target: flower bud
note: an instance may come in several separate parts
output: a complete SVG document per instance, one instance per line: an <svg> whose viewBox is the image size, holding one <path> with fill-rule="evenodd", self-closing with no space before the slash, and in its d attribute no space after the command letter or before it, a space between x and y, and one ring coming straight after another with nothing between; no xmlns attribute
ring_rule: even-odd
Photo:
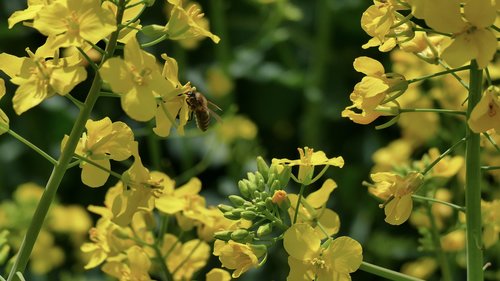
<svg viewBox="0 0 500 281"><path fill-rule="evenodd" d="M236 214L232 212L225 212L224 215L225 218L232 220L239 220L241 218L239 214L240 213Z"/></svg>
<svg viewBox="0 0 500 281"><path fill-rule="evenodd" d="M225 241L229 241L231 238L232 231L219 231L214 233L214 238L217 239Z"/></svg>
<svg viewBox="0 0 500 281"><path fill-rule="evenodd" d="M269 175L269 167L265 161L261 156L258 156L256 160L257 165L257 169L264 178L264 179L268 179Z"/></svg>
<svg viewBox="0 0 500 281"><path fill-rule="evenodd" d="M255 212L251 211L247 211L249 210L241 212L240 217L241 215L241 218L252 221L253 220L257 217L257 214Z"/></svg>
<svg viewBox="0 0 500 281"><path fill-rule="evenodd" d="M222 204L220 204L216 207L218 207L220 211L224 213L232 211L235 208L233 207L228 205Z"/></svg>
<svg viewBox="0 0 500 281"><path fill-rule="evenodd" d="M239 241L244 240L249 234L248 230L244 229L240 229L233 231L231 235L231 239L238 242Z"/></svg>
<svg viewBox="0 0 500 281"><path fill-rule="evenodd" d="M272 225L269 223L262 225L257 229L257 237L261 237L270 234L272 231Z"/></svg>
<svg viewBox="0 0 500 281"><path fill-rule="evenodd" d="M250 194L248 186L245 181L241 180L239 181L238 182L238 188L243 197L248 198L250 197Z"/></svg>
<svg viewBox="0 0 500 281"><path fill-rule="evenodd" d="M281 184L282 189L284 187L288 184L289 181L291 176L292 168L289 166L285 166L283 170L278 175L277 179Z"/></svg>
<svg viewBox="0 0 500 281"><path fill-rule="evenodd" d="M241 206L246 202L247 202L246 200L241 197L237 195L231 195L228 197L231 202L233 203L233 205L237 206Z"/></svg>

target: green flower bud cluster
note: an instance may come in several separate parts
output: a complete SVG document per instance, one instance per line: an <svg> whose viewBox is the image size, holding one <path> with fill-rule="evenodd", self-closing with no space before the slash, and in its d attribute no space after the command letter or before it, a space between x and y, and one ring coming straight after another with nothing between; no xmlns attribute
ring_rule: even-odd
<svg viewBox="0 0 500 281"><path fill-rule="evenodd" d="M232 231L220 231L215 234L215 238L226 241L231 240L242 243L251 243L264 237L272 235L275 228L285 231L287 227L281 218L288 218L287 211L289 204L277 204L273 202L273 196L276 191L285 189L291 177L291 168L277 164L269 166L262 157L257 157L257 171L253 173L248 173L247 178L239 181L238 184L240 195L231 195L227 198L231 201L231 205L219 204L218 208L223 212L225 217L232 220L237 220L242 219L252 221L252 226L248 229L240 229Z"/></svg>

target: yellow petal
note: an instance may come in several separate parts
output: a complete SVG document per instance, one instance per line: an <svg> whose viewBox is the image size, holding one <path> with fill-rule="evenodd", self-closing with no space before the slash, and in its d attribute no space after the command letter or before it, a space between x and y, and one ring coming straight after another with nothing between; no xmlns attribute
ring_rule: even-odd
<svg viewBox="0 0 500 281"><path fill-rule="evenodd" d="M447 63L452 67L456 68L461 66L470 61L478 56L478 47L476 42L471 41L471 37L466 34L462 34L457 36L453 42L444 50L441 57Z"/></svg>
<svg viewBox="0 0 500 281"><path fill-rule="evenodd" d="M91 164L87 163L83 163L82 168L81 179L84 184L90 187L99 187L105 184L109 176L109 173ZM108 159L97 160L89 158L94 162L99 165L108 170L110 170L110 163Z"/></svg>
<svg viewBox="0 0 500 281"><path fill-rule="evenodd" d="M427 5L425 13L425 20L428 25L432 28L438 31L442 32L453 33L457 33L461 31L465 28L466 24L463 20L460 11L460 4L459 0L436 0L432 2L432 5Z"/></svg>
<svg viewBox="0 0 500 281"><path fill-rule="evenodd" d="M330 245L325 254L325 260L331 263L333 271L340 273L351 273L357 270L361 264L363 256L362 255L362 248L359 242L349 237L343 236L332 241Z"/></svg>
<svg viewBox="0 0 500 281"><path fill-rule="evenodd" d="M378 61L374 59L364 56L360 57L359 57L354 60L353 65L356 71L364 73L365 75L374 76L380 76L384 74L385 72L383 65Z"/></svg>
<svg viewBox="0 0 500 281"><path fill-rule="evenodd" d="M384 209L386 217L385 220L388 223L394 225L399 225L405 222L409 217L411 213L412 209L412 202L411 193L400 198L395 198L388 203L386 205Z"/></svg>
<svg viewBox="0 0 500 281"><path fill-rule="evenodd" d="M289 255L299 260L307 260L312 258L319 254L319 252L321 241L314 230L310 225L303 223L298 223L293 225L285 232L284 237L283 244L285 249Z"/></svg>
<svg viewBox="0 0 500 281"><path fill-rule="evenodd" d="M487 67L489 63L493 60L495 55L497 51L497 42L496 38L494 34L491 30L487 29L479 29L471 34L471 39L476 45L478 49L478 53L475 58L480 69Z"/></svg>
<svg viewBox="0 0 500 281"><path fill-rule="evenodd" d="M475 26L481 28L485 28L490 26L494 23L496 18L497 12L495 8L494 1L488 0L466 0L464 8L464 15L467 20Z"/></svg>
<svg viewBox="0 0 500 281"><path fill-rule="evenodd" d="M308 195L306 199L309 204L315 209L320 208L326 204L326 203L329 199L330 194L337 186L337 184L331 179L327 179L323 184L321 188L314 192Z"/></svg>

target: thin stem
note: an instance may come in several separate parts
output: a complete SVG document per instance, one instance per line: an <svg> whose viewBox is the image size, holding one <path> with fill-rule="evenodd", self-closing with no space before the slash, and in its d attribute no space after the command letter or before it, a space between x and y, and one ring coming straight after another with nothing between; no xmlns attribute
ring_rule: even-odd
<svg viewBox="0 0 500 281"><path fill-rule="evenodd" d="M80 160L96 167L108 173L121 181L124 181L121 175L113 171L108 169L97 163L83 156L76 154L74 154L74 157Z"/></svg>
<svg viewBox="0 0 500 281"><path fill-rule="evenodd" d="M465 188L465 199L467 211L466 218L467 268L467 280L472 281L483 280L483 253L482 230L481 205L481 186L480 141L480 135L474 132L466 125L466 134L468 139L466 147L465 158L466 173ZM481 98L482 86L482 70L479 69L475 60L471 63L470 76L470 89L468 99L468 105L467 112L469 117L472 111Z"/></svg>
<svg viewBox="0 0 500 281"><path fill-rule="evenodd" d="M144 48L152 46L157 44L163 41L168 39L168 36L169 35L165 34L152 41L145 43L141 44L141 47Z"/></svg>
<svg viewBox="0 0 500 281"><path fill-rule="evenodd" d="M442 251L440 238L437 225L431 207L431 205L428 201L425 207L426 207L427 215L430 221L431 225L430 229L431 233L431 238L436 255L441 268L442 276L442 281L449 281L453 280L449 264L445 253Z"/></svg>
<svg viewBox="0 0 500 281"><path fill-rule="evenodd" d="M43 192L20 248L16 259L8 277L8 281L13 281L16 276L18 281L20 279L16 275L17 272L24 272L34 245L49 209L52 203L74 153L80 137L84 130L86 122L98 98L102 83L100 75L96 73L86 99L84 108L80 112L75 122L70 134L67 142L61 154L57 164L55 166ZM101 64L113 54L117 41L119 30L117 30L111 34L109 42L106 48L106 55L102 59ZM117 13L117 22L121 22L123 15L123 9L125 0L120 0Z"/></svg>
<svg viewBox="0 0 500 281"><path fill-rule="evenodd" d="M77 47L77 49L80 53L85 59L87 62L92 68L95 72L98 72L98 67L92 60L85 52L81 47Z"/></svg>
<svg viewBox="0 0 500 281"><path fill-rule="evenodd" d="M169 270L163 257L160 248L156 245L151 245L155 253L155 256L161 269L161 270L163 277L162 279L168 281L169 281L173 280L172 275Z"/></svg>
<svg viewBox="0 0 500 281"><path fill-rule="evenodd" d="M409 84L432 78L457 72L470 69L470 67L468 64L467 66L463 66L458 68L452 69L448 69L444 71L438 72L424 76L408 80L407 79L408 84Z"/></svg>
<svg viewBox="0 0 500 281"><path fill-rule="evenodd" d="M396 281L424 281L424 280L414 277L382 267L363 261L361 264L359 269L366 272L391 280Z"/></svg>
<svg viewBox="0 0 500 281"><path fill-rule="evenodd" d="M15 138L19 141L27 146L39 154L47 160L53 165L55 165L57 164L57 160L56 160L49 155L44 151L36 146L26 139L14 132L14 131L10 129L6 132Z"/></svg>
<svg viewBox="0 0 500 281"><path fill-rule="evenodd" d="M461 115L465 116L466 114L466 112L465 111L457 110L439 109L427 108L405 108L401 109L398 109L399 113L419 112L430 112L446 114Z"/></svg>
<svg viewBox="0 0 500 281"><path fill-rule="evenodd" d="M69 94L64 95L64 97L68 98L73 104L79 108L80 111L83 107L84 106L83 103L74 98L71 94L67 93Z"/></svg>
<svg viewBox="0 0 500 281"><path fill-rule="evenodd" d="M455 204L433 198L426 197L418 195L413 194L412 197L413 198L417 200L422 201L434 203L436 203L448 206L459 211L464 212L466 211L466 208Z"/></svg>
<svg viewBox="0 0 500 281"><path fill-rule="evenodd" d="M500 166L483 166L482 165L481 170L485 171L496 170L500 169Z"/></svg>
<svg viewBox="0 0 500 281"><path fill-rule="evenodd" d="M148 134L147 137L149 155L152 163L152 169L158 171L160 170L161 156L161 150L158 137L154 134ZM153 122L148 123L151 130L154 126Z"/></svg>
<svg viewBox="0 0 500 281"><path fill-rule="evenodd" d="M298 198L294 215L293 222L292 224L294 224L296 223L299 211L299 209L302 197L306 186L302 184L299 193Z"/></svg>
<svg viewBox="0 0 500 281"><path fill-rule="evenodd" d="M455 77L458 82L468 91L469 91L469 87L463 79L454 72L452 72L451 75ZM441 66L448 70L452 69L446 65L442 60L440 60L438 61Z"/></svg>
<svg viewBox="0 0 500 281"><path fill-rule="evenodd" d="M122 97L118 94L111 92L102 91L98 94L102 97L106 97L119 98Z"/></svg>
<svg viewBox="0 0 500 281"><path fill-rule="evenodd" d="M452 37L452 34L443 32L440 32L432 29L416 27L417 28L413 28L414 31L421 31L432 34L438 34L449 37Z"/></svg>
<svg viewBox="0 0 500 281"><path fill-rule="evenodd" d="M483 136L485 136L488 140L494 147L497 151L498 152L500 152L500 148L495 141L487 132L483 132Z"/></svg>
<svg viewBox="0 0 500 281"><path fill-rule="evenodd" d="M203 242L202 240L198 240L197 244L194 246L192 250L182 261L172 272L172 275L176 275L174 274L185 264L198 248L201 244Z"/></svg>
<svg viewBox="0 0 500 281"><path fill-rule="evenodd" d="M436 159L430 164L426 167L424 171L422 171L422 174L425 175L438 163L446 156L452 152L456 147L465 142L466 142L466 138L463 138L458 141L458 142L454 144L448 149L444 152Z"/></svg>

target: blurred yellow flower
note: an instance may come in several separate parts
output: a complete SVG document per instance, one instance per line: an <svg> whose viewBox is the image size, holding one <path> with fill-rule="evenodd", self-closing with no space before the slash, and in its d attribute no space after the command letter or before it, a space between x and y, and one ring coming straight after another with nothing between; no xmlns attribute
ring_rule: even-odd
<svg viewBox="0 0 500 281"><path fill-rule="evenodd" d="M173 275L175 280L191 280L196 272L205 266L210 256L210 246L205 242L199 239L195 239L182 243L176 236L166 233L163 238L162 252L166 257L166 263L169 270Z"/></svg>
<svg viewBox="0 0 500 281"><path fill-rule="evenodd" d="M137 246L133 246L127 249L125 254L120 255L115 258L111 259L102 266L102 270L106 273L122 281L153 281L150 277L148 272L151 266L151 262L150 258L144 251L141 247Z"/></svg>
<svg viewBox="0 0 500 281"><path fill-rule="evenodd" d="M405 222L409 217L412 211L413 203L411 195L423 184L424 177L421 173L415 172L411 172L404 177L398 175L390 172L379 172L381 173L370 174L374 184L369 187L369 192L385 201L383 205L386 217L385 221L393 225L399 225Z"/></svg>
<svg viewBox="0 0 500 281"><path fill-rule="evenodd" d="M486 89L481 99L476 105L471 113L468 124L472 131L479 133L484 132L490 129L494 129L498 132L500 132L500 88L495 86L491 86Z"/></svg>
<svg viewBox="0 0 500 281"><path fill-rule="evenodd" d="M481 202L482 217L483 223L483 241L485 248L489 248L499 242L500 226L500 200L494 200L490 202L484 201Z"/></svg>
<svg viewBox="0 0 500 281"><path fill-rule="evenodd" d="M82 47L89 43L94 44L103 39L116 30L116 24L114 16L111 11L101 8L101 1L87 0L61 0L52 2L51 4L43 7L39 10L33 21L33 27L45 35L50 37L47 40L47 47L54 50L61 47L77 46Z"/></svg>
<svg viewBox="0 0 500 281"><path fill-rule="evenodd" d="M54 0L28 0L27 2L28 6L25 10L19 11L14 12L8 19L8 28L10 29L16 24L22 21L33 20L40 10L44 7L51 4Z"/></svg>
<svg viewBox="0 0 500 281"><path fill-rule="evenodd" d="M231 279L231 275L225 270L218 268L212 268L206 275L206 281L230 281Z"/></svg>
<svg viewBox="0 0 500 281"><path fill-rule="evenodd" d="M428 26L439 32L452 33L454 41L443 51L441 57L452 67L458 67L474 59L477 61L479 68L485 68L494 57L497 50L497 42L495 34L489 27L493 25L497 16L495 1L483 0L466 1L465 5L461 8L461 2L457 0L412 0L408 1L412 6L413 14L418 18L424 19Z"/></svg>
<svg viewBox="0 0 500 281"><path fill-rule="evenodd" d="M429 257L423 257L411 262L408 262L402 265L401 272L402 273L418 278L425 280L432 276L432 275L438 267L438 264L435 258Z"/></svg>
<svg viewBox="0 0 500 281"><path fill-rule="evenodd" d="M298 165L299 169L297 178L299 183L306 185L312 184L311 180L313 179L314 169L315 166L334 166L342 168L344 164L344 160L341 156L333 158L328 158L323 151L319 151L315 152L312 148L304 147L304 149L298 148L300 159L294 160L290 160L285 158L281 159L276 159L275 157L272 161L272 165L281 164L286 165L291 167Z"/></svg>
<svg viewBox="0 0 500 281"><path fill-rule="evenodd" d="M351 280L349 274L357 270L361 264L362 260L362 249L360 244L353 239L345 236L337 238L333 240L328 240L321 245L321 239L310 225L299 223L291 226L284 234L283 246L289 255L288 260L290 271L287 280L292 281L308 281L312 280L323 281Z"/></svg>
<svg viewBox="0 0 500 281"><path fill-rule="evenodd" d="M463 229L458 229L453 231L452 231L441 237L440 242L441 244L441 248L446 252L454 252L463 250L465 247L466 237L465 230Z"/></svg>
<svg viewBox="0 0 500 281"><path fill-rule="evenodd" d="M242 274L247 271L251 268L255 268L259 266L259 261L267 252L261 248L253 247L253 245L240 243L230 240L227 242L220 240L216 240L214 246L213 255L218 256L223 266L229 269L235 269L231 276L234 278L238 278Z"/></svg>
<svg viewBox="0 0 500 281"><path fill-rule="evenodd" d="M9 129L9 119L2 109L0 109L0 135L8 131ZM5 82L4 80L0 78L0 100L5 94L6 90L5 86Z"/></svg>
<svg viewBox="0 0 500 281"><path fill-rule="evenodd" d="M218 134L222 140L227 143L231 143L236 140L240 138L240 139L253 140L257 135L258 129L254 122L244 116L240 115L236 115L231 117L225 118L223 123L217 128Z"/></svg>

